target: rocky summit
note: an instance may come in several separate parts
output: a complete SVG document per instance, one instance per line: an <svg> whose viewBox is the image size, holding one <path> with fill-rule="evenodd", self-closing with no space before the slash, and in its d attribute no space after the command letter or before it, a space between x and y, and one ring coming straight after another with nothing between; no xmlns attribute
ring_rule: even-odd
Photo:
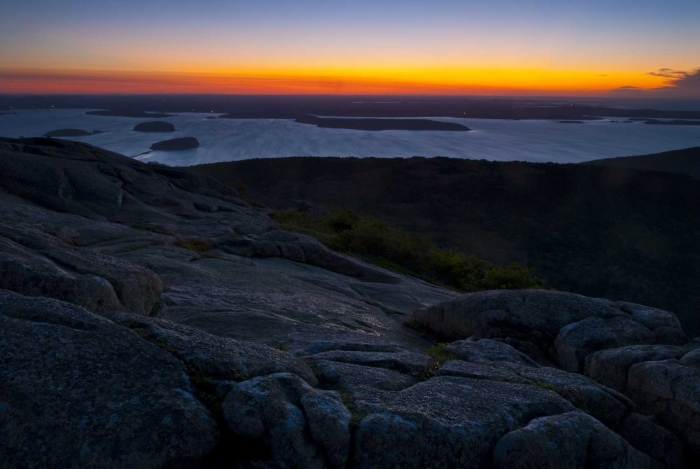
<svg viewBox="0 0 700 469"><path fill-rule="evenodd" d="M53 139L0 140L0 467L12 468L430 468L669 469L698 467L700 460L700 341L688 341L674 313L640 305L546 290L490 291L461 295L332 251L312 238L279 230L266 207L244 200L234 188L203 175L155 164L147 164L85 144Z"/></svg>

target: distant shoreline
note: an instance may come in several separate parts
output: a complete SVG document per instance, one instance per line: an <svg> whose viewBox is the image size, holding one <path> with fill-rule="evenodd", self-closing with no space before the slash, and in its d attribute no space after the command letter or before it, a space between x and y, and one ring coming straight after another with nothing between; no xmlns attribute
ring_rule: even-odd
<svg viewBox="0 0 700 469"><path fill-rule="evenodd" d="M388 119L366 118L321 118L309 115L300 117L294 121L298 123L313 125L322 128L373 131L398 130L411 131L470 131L471 129L460 124L448 122L437 121L426 119Z"/></svg>
<svg viewBox="0 0 700 469"><path fill-rule="evenodd" d="M677 108L654 109L654 102L641 101L636 103L600 98L582 99L570 98L506 98L419 96L390 97L326 96L184 95L74 95L22 96L0 95L0 113L23 109L89 109L89 115L141 118L164 118L176 113L206 113L224 118L249 119L295 119L305 115L345 117L384 118L430 118L441 117L520 120L578 120L585 121L599 118L650 119L674 119L685 120L700 119L700 101L695 108L685 105Z"/></svg>

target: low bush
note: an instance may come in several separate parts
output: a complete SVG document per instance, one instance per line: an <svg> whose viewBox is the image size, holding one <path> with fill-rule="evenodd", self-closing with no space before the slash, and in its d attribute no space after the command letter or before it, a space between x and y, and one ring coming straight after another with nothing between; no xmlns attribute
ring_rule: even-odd
<svg viewBox="0 0 700 469"><path fill-rule="evenodd" d="M463 292L499 289L543 288L543 281L532 274L531 270L513 263L506 267L499 266L461 251L437 248L428 237L414 234L380 219L342 208L334 208L324 215L315 215L295 210L277 211L271 216L278 221L283 229L304 233L314 237L332 249L349 254L396 272L410 275Z"/></svg>

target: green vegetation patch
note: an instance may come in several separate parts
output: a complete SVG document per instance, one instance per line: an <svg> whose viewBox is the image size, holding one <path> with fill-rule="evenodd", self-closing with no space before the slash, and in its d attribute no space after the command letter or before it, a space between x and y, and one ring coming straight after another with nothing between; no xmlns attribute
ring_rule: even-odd
<svg viewBox="0 0 700 469"><path fill-rule="evenodd" d="M498 266L473 255L451 249L440 249L428 237L414 234L380 219L342 208L333 208L328 214L315 216L309 213L292 210L279 211L272 214L284 230L300 232L314 237L332 249L352 255L395 272L414 276L430 282L462 292L503 289L543 288L543 281L533 275L531 270L514 263L506 267Z"/></svg>

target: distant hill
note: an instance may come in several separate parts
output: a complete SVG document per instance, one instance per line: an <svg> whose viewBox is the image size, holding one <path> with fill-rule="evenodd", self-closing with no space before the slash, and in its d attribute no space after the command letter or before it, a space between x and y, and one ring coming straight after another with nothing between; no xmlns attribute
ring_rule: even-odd
<svg viewBox="0 0 700 469"><path fill-rule="evenodd" d="M692 148L655 154L641 156L610 158L583 163L587 165L606 166L611 166L623 168L628 168L684 174L689 175L696 179L700 179L700 146Z"/></svg>
<svg viewBox="0 0 700 469"><path fill-rule="evenodd" d="M408 159L299 157L249 160L197 166L189 169L228 182L242 181L246 188L246 196L275 208L298 207L300 199L324 206L342 206L382 218L414 232L427 234L440 246L458 248L502 265L514 261L530 267L553 288L599 297L647 304L676 312L691 333L700 333L700 298L697 294L700 277L700 181L686 175L646 171L603 164L571 165L481 161L443 158L412 158ZM698 148L684 151L697 154Z"/></svg>

